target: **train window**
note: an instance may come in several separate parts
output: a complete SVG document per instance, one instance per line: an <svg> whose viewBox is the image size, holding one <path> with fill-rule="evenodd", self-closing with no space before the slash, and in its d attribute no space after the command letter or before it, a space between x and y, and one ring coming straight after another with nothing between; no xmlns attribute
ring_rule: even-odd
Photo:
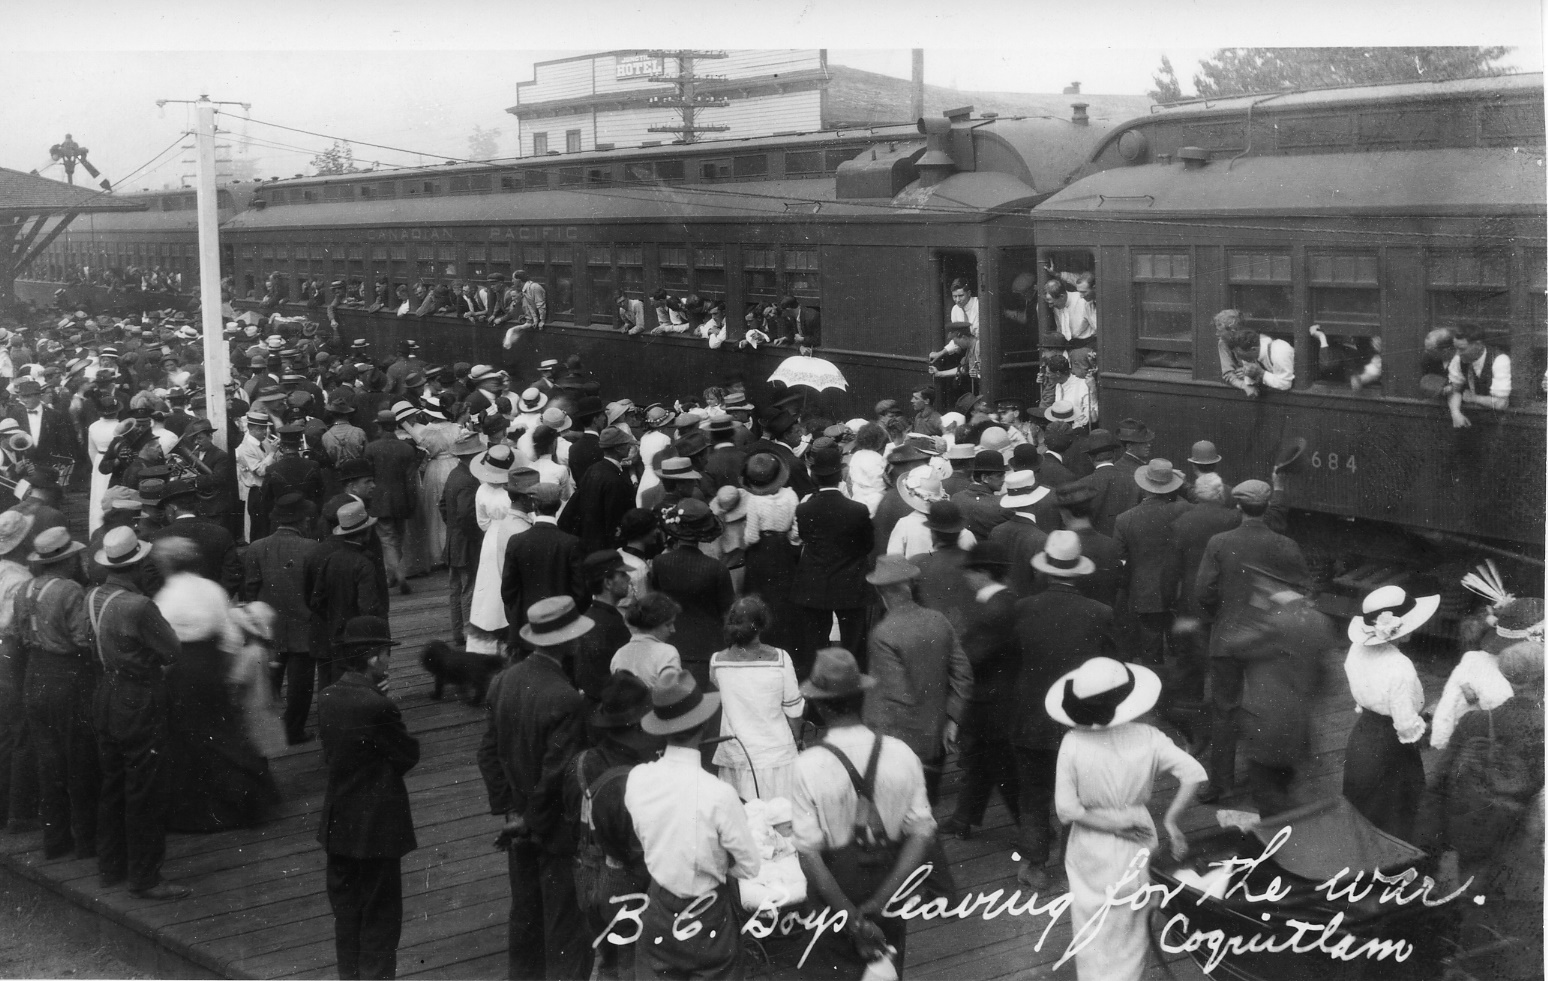
<svg viewBox="0 0 1548 981"><path fill-rule="evenodd" d="M818 267L818 250L814 248L786 248L784 254L787 288L793 293L802 296L820 296L820 275Z"/></svg>
<svg viewBox="0 0 1548 981"><path fill-rule="evenodd" d="M691 287L688 266L688 249L684 247L663 246L658 249L658 261L661 287L671 290L686 291Z"/></svg>
<svg viewBox="0 0 1548 981"><path fill-rule="evenodd" d="M527 189L542 189L549 187L549 173L546 169L532 168L522 171L523 186Z"/></svg>
<svg viewBox="0 0 1548 981"><path fill-rule="evenodd" d="M548 136L547 132L538 132L533 134L532 140L533 154L539 156L548 154Z"/></svg>
<svg viewBox="0 0 1548 981"><path fill-rule="evenodd" d="M1529 249L1525 254L1528 320L1523 337L1518 334L1516 347L1523 353L1517 357L1524 362L1522 369L1516 369L1517 377L1521 379L1515 390L1525 392L1530 401L1540 404L1548 400L1548 329L1548 274L1548 253ZM1523 379L1520 374L1523 369L1527 373Z"/></svg>
<svg viewBox="0 0 1548 981"><path fill-rule="evenodd" d="M503 192L512 192L521 190L520 179L518 175L514 174L502 174L500 177L500 190Z"/></svg>
<svg viewBox="0 0 1548 981"><path fill-rule="evenodd" d="M742 253L742 273L744 293L748 298L770 300L778 293L777 276L776 251L771 248L743 248Z"/></svg>
<svg viewBox="0 0 1548 981"><path fill-rule="evenodd" d="M756 155L743 155L733 158L732 165L732 172L734 177L750 177L763 176L767 174L768 166L767 156L762 154Z"/></svg>
<svg viewBox="0 0 1548 981"><path fill-rule="evenodd" d="M1135 253L1133 274L1136 333L1136 359L1141 367L1177 369L1191 369L1193 365L1193 318L1191 280L1191 256L1187 253Z"/></svg>
<svg viewBox="0 0 1548 981"><path fill-rule="evenodd" d="M581 130L578 129L566 130L565 139L566 144L565 153L578 153L582 151Z"/></svg>
<svg viewBox="0 0 1548 981"><path fill-rule="evenodd" d="M646 183L653 182L655 177L653 164L649 161L631 161L623 163L623 178L626 183Z"/></svg>
<svg viewBox="0 0 1548 981"><path fill-rule="evenodd" d="M685 161L679 160L664 160L655 162L654 166L656 178L663 181L685 181Z"/></svg>
<svg viewBox="0 0 1548 981"><path fill-rule="evenodd" d="M813 151L787 151L784 158L785 162L785 175L794 176L823 173L823 151L811 150Z"/></svg>
<svg viewBox="0 0 1548 981"><path fill-rule="evenodd" d="M488 264L484 275L497 273L508 278L512 271L511 264L512 248L509 244L501 243L488 246Z"/></svg>
<svg viewBox="0 0 1548 981"><path fill-rule="evenodd" d="M608 184L612 183L612 170L611 166L595 166L586 168L586 177L585 182L588 184Z"/></svg>
<svg viewBox="0 0 1548 981"><path fill-rule="evenodd" d="M457 246L453 243L443 243L435 245L435 257L440 277L447 278L455 277L457 273Z"/></svg>
<svg viewBox="0 0 1548 981"><path fill-rule="evenodd" d="M644 287L643 258L643 247L638 243L620 243L615 247L617 280L617 288L635 295L642 295ZM611 320L612 305L610 297L607 309Z"/></svg>
<svg viewBox="0 0 1548 981"><path fill-rule="evenodd" d="M725 298L727 285L725 269L724 250L722 246L696 246L693 250L694 280L694 291L702 297Z"/></svg>
<svg viewBox="0 0 1548 981"><path fill-rule="evenodd" d="M1291 258L1288 254L1272 253L1230 253L1228 257L1228 275L1231 307L1240 311L1247 326L1261 332L1294 336L1294 325L1291 274Z"/></svg>
<svg viewBox="0 0 1548 981"><path fill-rule="evenodd" d="M449 193L464 193L470 190L470 178L467 176L450 177L449 184Z"/></svg>
<svg viewBox="0 0 1548 981"><path fill-rule="evenodd" d="M587 249L587 274L590 290L590 314L592 322L611 322L613 318L613 308L614 277L611 262L611 250L605 246L592 246Z"/></svg>
<svg viewBox="0 0 1548 981"><path fill-rule="evenodd" d="M304 188L300 190L302 201L309 202L317 200L317 191L313 188Z"/></svg>
<svg viewBox="0 0 1548 981"><path fill-rule="evenodd" d="M582 170L578 167L564 167L557 170L557 185L562 186L575 185L581 183L582 177Z"/></svg>
<svg viewBox="0 0 1548 981"><path fill-rule="evenodd" d="M701 159L698 164L700 179L704 181L712 181L730 178L732 174L732 161L728 158Z"/></svg>
<svg viewBox="0 0 1548 981"><path fill-rule="evenodd" d="M549 274L547 288L547 298L551 314L568 318L574 318L574 293L573 268L569 261L552 263L548 268ZM568 259L568 250L565 250L565 258Z"/></svg>
<svg viewBox="0 0 1548 981"><path fill-rule="evenodd" d="M477 192L481 191L486 192L491 189L491 176L487 174L479 174L470 176L469 185L471 190Z"/></svg>
<svg viewBox="0 0 1548 981"><path fill-rule="evenodd" d="M323 189L324 192L323 196L325 201L333 202L347 200L352 196L352 188L350 185L336 184L328 184Z"/></svg>

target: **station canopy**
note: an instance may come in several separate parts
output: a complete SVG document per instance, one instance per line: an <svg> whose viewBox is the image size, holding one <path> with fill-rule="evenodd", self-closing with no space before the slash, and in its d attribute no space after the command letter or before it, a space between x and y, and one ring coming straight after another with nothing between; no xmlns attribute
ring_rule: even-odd
<svg viewBox="0 0 1548 981"><path fill-rule="evenodd" d="M0 166L0 305L9 301L17 274L38 256L79 215L85 213L145 210L145 203L118 198L112 195Z"/></svg>

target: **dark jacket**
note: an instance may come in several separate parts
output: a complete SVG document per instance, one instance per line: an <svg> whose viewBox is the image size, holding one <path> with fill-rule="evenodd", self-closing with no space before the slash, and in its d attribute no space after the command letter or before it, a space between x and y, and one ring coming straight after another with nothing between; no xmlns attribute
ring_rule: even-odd
<svg viewBox="0 0 1548 981"><path fill-rule="evenodd" d="M1171 546L1172 523L1191 508L1186 502L1148 496L1141 503L1117 517L1114 537L1125 565L1128 609L1136 614L1169 612L1176 609L1179 577L1179 553Z"/></svg>
<svg viewBox="0 0 1548 981"><path fill-rule="evenodd" d="M914 510L901 497L894 486L888 486L871 520L873 527L873 544L870 557L874 559L884 552L892 532L899 521Z"/></svg>
<svg viewBox="0 0 1548 981"><path fill-rule="evenodd" d="M961 721L972 693L973 673L958 636L944 615L911 602L892 607L868 636L868 670L878 683L865 696L863 714L864 723L879 733L902 739L924 763L938 761L943 754L942 733L948 719Z"/></svg>
<svg viewBox="0 0 1548 981"><path fill-rule="evenodd" d="M288 527L280 527L271 535L251 544L242 555L244 571L243 597L249 601L262 601L273 607L276 613L274 628L273 649L279 652L304 652L310 650L310 610L305 589L305 565L307 557L319 547L319 543Z"/></svg>
<svg viewBox="0 0 1548 981"><path fill-rule="evenodd" d="M328 853L357 858L397 858L417 847L408 793L402 777L420 761L420 743L408 733L396 703L381 693L359 671L349 671L320 694L318 701L318 727L328 777L317 839Z"/></svg>
<svg viewBox="0 0 1548 981"><path fill-rule="evenodd" d="M1016 594L1007 588L997 591L985 601L974 600L966 612L966 623L961 635L963 647L973 670L973 702L990 706L989 719L997 737L1008 738L1014 734L1019 715L1016 682L1023 662L1016 630Z"/></svg>
<svg viewBox="0 0 1548 981"><path fill-rule="evenodd" d="M527 624L527 610L534 603L553 596L569 595L582 605L586 597L578 550L578 539L546 521L536 521L531 527L510 537L506 546L502 575L501 592L509 623L519 627Z"/></svg>
<svg viewBox="0 0 1548 981"><path fill-rule="evenodd" d="M573 656L573 667L576 687L592 702L600 701L602 690L611 676L610 666L613 655L630 640L631 634L622 614L615 606L593 600L585 611L585 615L593 621L594 627L576 641Z"/></svg>
<svg viewBox="0 0 1548 981"><path fill-rule="evenodd" d="M258 513L264 517L265 523L278 498L291 491L300 491L308 501L317 502L323 500L324 486L320 466L314 461L298 454L287 453L279 456L271 463L257 491L259 495Z"/></svg>
<svg viewBox="0 0 1548 981"><path fill-rule="evenodd" d="M45 466L57 466L49 457L57 457L75 460L83 457L77 432L68 414L57 409L43 405L38 440L30 455L34 461ZM23 409L21 422L24 431L31 431Z"/></svg>
<svg viewBox="0 0 1548 981"><path fill-rule="evenodd" d="M631 478L613 461L605 459L592 464L577 481L577 487L559 519L559 528L578 537L582 556L610 547L622 517L634 505L635 485Z"/></svg>
<svg viewBox="0 0 1548 981"><path fill-rule="evenodd" d="M585 717L588 707L584 697L570 684L557 660L540 651L500 673L492 682L486 698L487 727L476 757L487 790L491 814L514 812L524 817L528 831L551 853L565 855L575 851L571 830L562 819L562 775L572 756L585 746Z"/></svg>
<svg viewBox="0 0 1548 981"><path fill-rule="evenodd" d="M568 465L575 480L579 485L580 478L596 463L604 459L605 454L600 445L600 434L592 430L581 430L570 443L568 458Z"/></svg>
<svg viewBox="0 0 1548 981"><path fill-rule="evenodd" d="M1172 522L1170 547L1177 555L1179 582L1179 611L1205 620L1211 619L1198 607L1195 588L1199 567L1209 540L1218 534L1235 529L1240 525L1242 513L1231 505L1200 501L1179 514Z"/></svg>
<svg viewBox="0 0 1548 981"><path fill-rule="evenodd" d="M1008 519L1010 512L1000 506L1000 497L982 483L971 483L967 488L952 495L951 500L958 505L976 540L983 541L987 539L994 528Z"/></svg>
<svg viewBox="0 0 1548 981"><path fill-rule="evenodd" d="M1139 490L1130 473L1115 465L1098 467L1090 474L1081 478L1081 482L1091 487L1097 493L1091 509L1091 521L1096 530L1111 537L1117 516L1138 503Z"/></svg>
<svg viewBox="0 0 1548 981"><path fill-rule="evenodd" d="M373 465L376 483L369 508L371 516L390 519L405 519L415 515L418 497L417 483L420 454L412 443L389 434L368 443L362 457Z"/></svg>
<svg viewBox="0 0 1548 981"><path fill-rule="evenodd" d="M239 597L243 581L242 566L231 533L224 527L212 521L196 517L180 517L145 537L147 541L155 542L174 537L181 537L189 540L196 546L199 556L198 574L220 584L230 596ZM154 595L165 580L153 562L146 570L142 581L146 583L149 595Z"/></svg>
<svg viewBox="0 0 1548 981"><path fill-rule="evenodd" d="M746 452L733 444L715 447L709 450L704 462L704 474L711 479L716 488L728 485L741 486L742 470L747 458Z"/></svg>
<svg viewBox="0 0 1548 981"><path fill-rule="evenodd" d="M728 570L718 561L706 555L694 547L670 547L653 561L647 580L652 589L667 594L682 606L671 643L677 648L684 667L691 669L702 687L707 681L707 664L713 654L724 647L723 621L736 597Z"/></svg>
<svg viewBox="0 0 1548 981"><path fill-rule="evenodd" d="M1293 540L1269 529L1262 518L1244 516L1238 528L1215 535L1207 544L1195 583L1196 600L1200 608L1216 622L1210 641L1210 656L1234 656L1237 649L1250 640L1236 637L1240 628L1251 621L1249 601L1253 596L1255 577L1247 573L1246 567L1252 566L1288 582L1306 584L1309 580L1309 573L1300 548Z"/></svg>
<svg viewBox="0 0 1548 981"><path fill-rule="evenodd" d="M1037 472L1038 483L1053 489L1072 483L1079 479L1079 475L1061 459L1045 452Z"/></svg>
<svg viewBox="0 0 1548 981"><path fill-rule="evenodd" d="M361 544L336 538L323 544L309 555L304 564L304 584L313 620L315 651L327 650L349 619L358 616L388 617L388 592L384 569L380 560L372 557Z"/></svg>
<svg viewBox="0 0 1548 981"><path fill-rule="evenodd" d="M1006 521L995 527L989 536L989 540L999 544L1008 551L1010 563L1007 584L1020 598L1032 595L1037 589L1037 579L1030 564L1031 558L1043 549L1048 534L1026 515L1014 514Z"/></svg>
<svg viewBox="0 0 1548 981"><path fill-rule="evenodd" d="M1323 675L1323 661L1328 652L1341 646L1328 617L1316 610L1308 600L1298 597L1287 603L1272 605L1256 623L1244 628L1236 656L1243 662L1243 684L1238 722L1245 753L1251 760L1273 766L1294 766L1312 755L1311 721Z"/></svg>
<svg viewBox="0 0 1548 981"><path fill-rule="evenodd" d="M483 535L477 524L475 500L480 481L471 473L465 461L460 461L447 477L440 503L441 511L446 530L446 559L451 568L477 568Z"/></svg>
<svg viewBox="0 0 1548 981"><path fill-rule="evenodd" d="M921 571L914 583L915 595L920 604L945 615L960 638L964 630L969 610L976 603L975 592L963 574L962 565L968 553L954 545L917 556L910 561Z"/></svg>
<svg viewBox="0 0 1548 981"><path fill-rule="evenodd" d="M1057 579L1038 595L1019 601L1016 607L1016 636L1021 649L1022 663L1018 678L1016 699L1022 720L1014 741L1019 745L1050 750L1057 749L1066 729L1049 717L1044 707L1046 693L1058 678L1093 657L1116 655L1114 618L1111 608L1078 593L1073 580Z"/></svg>
<svg viewBox="0 0 1548 981"><path fill-rule="evenodd" d="M835 489L823 489L798 505L795 514L796 529L803 543L790 590L789 601L797 605L817 609L850 609L868 606L872 595L871 587L865 581L873 549L874 524L865 505L847 498Z"/></svg>

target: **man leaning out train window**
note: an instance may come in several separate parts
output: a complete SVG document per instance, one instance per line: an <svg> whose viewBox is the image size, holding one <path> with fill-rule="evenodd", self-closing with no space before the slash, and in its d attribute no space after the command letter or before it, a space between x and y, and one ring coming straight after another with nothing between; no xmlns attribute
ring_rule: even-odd
<svg viewBox="0 0 1548 981"><path fill-rule="evenodd" d="M1289 343L1245 326L1240 311L1229 309L1217 313L1214 318L1222 380L1252 397L1259 396L1263 387L1284 391L1292 387L1294 380L1294 347Z"/></svg>
<svg viewBox="0 0 1548 981"><path fill-rule="evenodd" d="M1462 411L1463 405L1497 410L1506 408L1511 392L1511 366L1509 357L1493 337L1477 325L1463 324L1453 330L1456 354L1449 363L1447 383L1441 393L1446 397L1454 428L1471 427L1471 422Z"/></svg>

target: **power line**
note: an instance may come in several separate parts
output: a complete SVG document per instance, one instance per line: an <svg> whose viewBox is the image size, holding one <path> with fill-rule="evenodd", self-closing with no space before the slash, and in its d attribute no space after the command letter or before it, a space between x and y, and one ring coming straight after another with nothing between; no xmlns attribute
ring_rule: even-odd
<svg viewBox="0 0 1548 981"><path fill-rule="evenodd" d="M180 144L183 139L187 137L190 133L182 132L169 145L145 163L117 181L119 186L129 183L130 180L155 164L158 160Z"/></svg>
<svg viewBox="0 0 1548 981"><path fill-rule="evenodd" d="M418 156L433 157L458 163L472 163L477 162L466 158L424 152L359 140L352 140L339 136L296 128L245 116L250 122L311 136L348 143L352 145L364 146Z"/></svg>

